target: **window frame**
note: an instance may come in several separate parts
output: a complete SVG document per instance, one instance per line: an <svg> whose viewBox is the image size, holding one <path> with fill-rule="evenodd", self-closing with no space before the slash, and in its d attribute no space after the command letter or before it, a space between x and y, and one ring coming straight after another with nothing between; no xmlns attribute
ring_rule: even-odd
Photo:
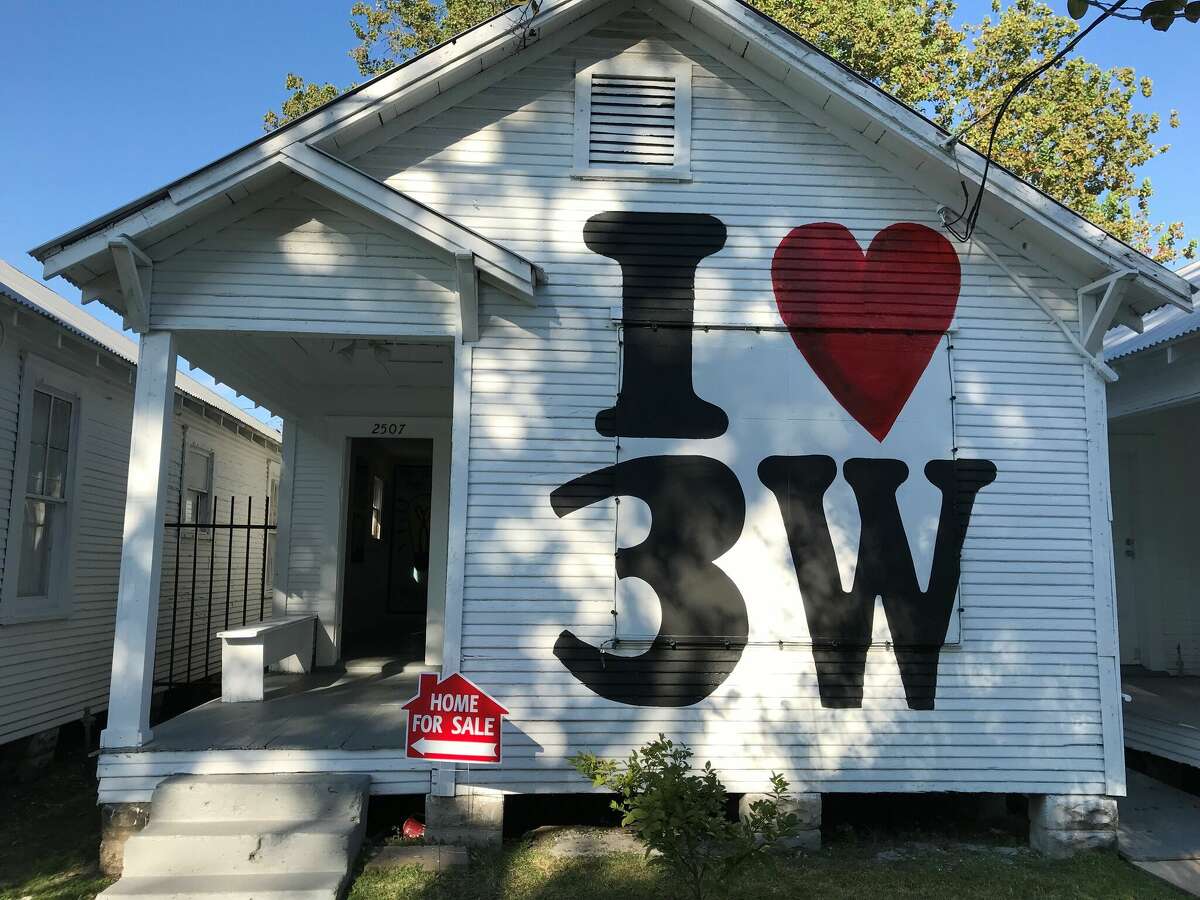
<svg viewBox="0 0 1200 900"><path fill-rule="evenodd" d="M194 522L198 527L189 527L182 529L185 535L190 532L193 538L200 537L211 540L213 535L213 529L204 525L212 526L216 517L215 501L216 469L216 454L215 449L205 444L193 440L186 442L182 458L179 483L179 507L182 524L193 525L186 517L188 487L187 482L189 471L188 465L189 459L193 453L205 455L208 460L208 523Z"/></svg>
<svg viewBox="0 0 1200 900"><path fill-rule="evenodd" d="M576 62L574 127L574 166L571 177L578 179L655 182L688 182L692 180L690 161L692 121L692 62L662 63L639 60L623 60L619 57L587 65ZM674 164L669 167L650 165L606 166L592 164L590 160L592 78L595 74L628 77L673 77L675 84Z"/></svg>
<svg viewBox="0 0 1200 900"><path fill-rule="evenodd" d="M77 374L33 353L26 353L23 361L18 410L16 444L5 551L3 584L0 590L0 625L67 619L74 610L73 575L80 504L80 448L85 446L83 408L85 397L84 380ZM62 519L56 526L55 541L51 546L50 578L46 595L23 597L18 595L21 544L23 539L25 502L29 494L28 483L33 405L36 390L72 403Z"/></svg>

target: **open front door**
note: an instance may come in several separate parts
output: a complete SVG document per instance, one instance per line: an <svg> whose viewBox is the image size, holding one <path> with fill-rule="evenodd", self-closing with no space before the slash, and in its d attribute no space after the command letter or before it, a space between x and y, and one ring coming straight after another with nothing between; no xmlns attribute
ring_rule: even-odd
<svg viewBox="0 0 1200 900"><path fill-rule="evenodd" d="M342 659L348 664L368 659L383 665L423 662L425 657L426 627L430 591L433 490L433 440L390 438L351 438L342 606Z"/></svg>

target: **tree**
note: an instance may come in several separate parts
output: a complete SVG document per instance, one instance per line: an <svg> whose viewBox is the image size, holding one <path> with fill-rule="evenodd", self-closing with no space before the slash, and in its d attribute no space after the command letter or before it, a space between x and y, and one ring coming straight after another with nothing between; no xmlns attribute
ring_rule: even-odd
<svg viewBox="0 0 1200 900"><path fill-rule="evenodd" d="M993 1L992 14L975 23L956 25L954 0L753 0L754 5L832 56L973 145L985 147L996 109L1012 87L1078 32L1077 24L1038 0ZM1196 256L1196 241L1186 241L1183 222L1156 223L1151 214L1152 183L1136 171L1148 161L1170 149L1155 139L1163 124L1162 115L1135 110L1135 99L1152 97L1153 84L1129 67L1104 68L1076 55L1044 73L1016 98L996 131L993 160L1147 255L1162 262ZM363 76L376 74L515 4L508 0L377 0L373 5L360 0L351 8L353 32L358 42L350 52ZM337 88L289 75L286 86L291 93L279 111L266 114L268 131L332 98ZM1184 6L1177 0L1157 0L1179 8L1178 17L1191 18L1192 4ZM1171 110L1166 125L1178 127L1178 114ZM1099 0L1083 0L1106 10Z"/></svg>
<svg viewBox="0 0 1200 900"><path fill-rule="evenodd" d="M1200 0L1153 0L1139 8L1125 5L1119 2L1105 3L1098 0L1067 0L1068 15L1077 20L1082 19L1091 7L1119 18L1150 23L1155 30L1166 32L1177 19L1184 19L1194 24L1200 21Z"/></svg>

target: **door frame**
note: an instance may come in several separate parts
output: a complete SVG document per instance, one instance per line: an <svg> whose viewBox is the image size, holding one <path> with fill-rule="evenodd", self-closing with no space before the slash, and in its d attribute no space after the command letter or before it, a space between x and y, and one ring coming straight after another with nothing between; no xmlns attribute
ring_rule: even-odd
<svg viewBox="0 0 1200 900"><path fill-rule="evenodd" d="M1110 484L1113 507L1113 523L1112 534L1114 561L1114 587L1123 580L1115 571L1118 566L1124 568L1122 548L1117 546L1117 504L1121 504L1125 515L1135 533L1135 553L1139 553L1132 575L1125 573L1144 589L1137 589L1132 601L1132 629L1137 641L1137 663L1152 670L1161 668L1163 664L1161 642L1152 639L1151 622L1161 622L1157 592L1145 583L1143 562L1140 554L1144 552L1145 536L1141 524L1145 518L1145 495L1140 485L1141 470L1153 451L1154 436L1146 433L1118 433L1109 434ZM1121 489L1117 490L1117 479L1113 477L1118 469L1111 464L1122 454L1131 456L1134 466L1131 479L1122 469L1120 476ZM1119 628L1122 599L1119 593L1116 597Z"/></svg>
<svg viewBox="0 0 1200 900"><path fill-rule="evenodd" d="M344 585L347 547L346 543L351 471L351 441L356 438L398 439L428 439L433 441L430 531L429 588L427 598L425 664L441 666L446 616L446 601L448 578L450 473L451 469L451 418L395 414L386 416L326 416L325 423L330 437L340 442L342 453L336 566L336 577L333 630L335 659L342 659Z"/></svg>

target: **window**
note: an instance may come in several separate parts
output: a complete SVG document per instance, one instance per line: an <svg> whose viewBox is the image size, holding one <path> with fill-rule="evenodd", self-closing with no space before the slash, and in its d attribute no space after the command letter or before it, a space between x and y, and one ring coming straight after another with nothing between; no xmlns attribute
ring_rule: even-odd
<svg viewBox="0 0 1200 900"><path fill-rule="evenodd" d="M576 77L575 144L575 177L592 178L679 181L690 179L691 64L660 66L647 63L622 63L618 60L599 63L580 70Z"/></svg>
<svg viewBox="0 0 1200 900"><path fill-rule="evenodd" d="M32 423L29 438L29 454L23 528L21 534L21 549L18 567L18 598L48 598L50 591L51 559L56 540L61 531L60 523L65 519L67 502L67 477L70 460L70 445L73 405L70 401L42 390L34 390L33 395Z"/></svg>
<svg viewBox="0 0 1200 900"><path fill-rule="evenodd" d="M185 454L183 486L183 522L188 524L209 525L212 521L213 452L201 448L190 447ZM210 534L210 529L196 529L197 533Z"/></svg>
<svg viewBox="0 0 1200 900"><path fill-rule="evenodd" d="M80 387L77 376L30 355L26 360L18 418L18 436L14 475L14 501L10 515L0 619L7 622L62 617L70 610L71 535L76 502L74 482L79 428L79 396L64 386Z"/></svg>
<svg viewBox="0 0 1200 900"><path fill-rule="evenodd" d="M370 529L371 537L377 540L382 540L382 516L384 485L382 478L374 476L373 481L371 505L371 524Z"/></svg>

